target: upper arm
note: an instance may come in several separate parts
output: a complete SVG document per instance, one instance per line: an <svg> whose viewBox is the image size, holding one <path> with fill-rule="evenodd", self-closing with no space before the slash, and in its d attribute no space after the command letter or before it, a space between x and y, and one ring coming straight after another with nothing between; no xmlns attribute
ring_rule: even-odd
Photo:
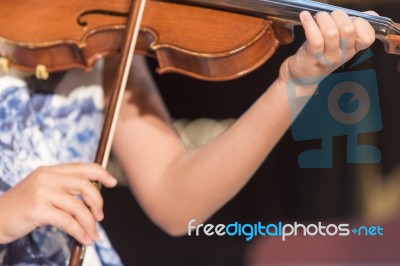
<svg viewBox="0 0 400 266"><path fill-rule="evenodd" d="M171 120L160 96L153 80L142 57L135 57L130 76L128 82L116 128L115 137L113 144L113 152L123 168L127 176L128 182L138 198L145 204L149 204L146 199L151 199L152 195L151 190L156 189L163 172L172 162L186 151L177 133L171 124ZM105 88L109 87L112 79L109 78L114 71L115 67L115 63L109 60L106 64L105 69Z"/></svg>

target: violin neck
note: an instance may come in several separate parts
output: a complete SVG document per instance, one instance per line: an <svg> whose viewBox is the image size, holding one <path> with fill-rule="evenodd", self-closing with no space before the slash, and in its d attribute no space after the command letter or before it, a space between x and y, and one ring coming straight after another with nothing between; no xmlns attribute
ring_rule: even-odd
<svg viewBox="0 0 400 266"><path fill-rule="evenodd" d="M393 35L400 36L400 29L391 19L384 17L371 15L345 8L335 6L319 2L306 0L226 0L179 0L179 2L191 3L196 5L205 6L235 12L242 13L265 18L265 17L283 20L288 23L296 25L300 23L299 14L303 11L308 11L314 16L317 12L324 11L330 13L335 10L340 9L344 11L351 16L363 18L370 22L376 33L377 37L385 37L389 35Z"/></svg>

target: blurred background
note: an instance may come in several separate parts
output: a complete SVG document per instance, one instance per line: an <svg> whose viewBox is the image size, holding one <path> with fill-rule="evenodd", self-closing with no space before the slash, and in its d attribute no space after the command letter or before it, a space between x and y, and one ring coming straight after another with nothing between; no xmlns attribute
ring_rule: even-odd
<svg viewBox="0 0 400 266"><path fill-rule="evenodd" d="M380 109L383 128L378 132L358 134L359 142L376 146L381 151L382 159L380 164L347 164L346 159L346 136L333 137L333 167L326 169L306 169L298 167L298 157L302 152L321 147L321 139L298 141L293 141L292 130L288 131L246 187L232 200L207 222L214 224L226 224L236 221L243 223L272 223L278 221L312 223L319 222L382 225L386 236L378 238L365 237L359 238L309 238L300 237L284 242L276 238L259 238L248 242L242 237L187 237L173 238L168 236L152 224L142 211L127 187L123 185L111 190L103 189L106 219L102 223L126 265L226 266L267 265L400 265L400 257L397 253L400 240L400 144L398 140L400 133L399 115L400 111L400 76L398 69L400 57L386 54L381 43L377 41L372 48L373 57L359 64L358 69L374 69L377 75ZM154 76L183 140L191 148L204 144L231 124L259 97L276 77L279 66L284 59L295 52L304 40L302 29L298 27L294 43L279 48L272 58L256 71L242 78L227 82L204 82L173 74ZM358 10L372 10L400 22L400 7L397 0L364 1L350 0L332 0L328 3ZM158 63L149 58L149 66L153 73ZM118 166L110 165L113 169L123 175Z"/></svg>

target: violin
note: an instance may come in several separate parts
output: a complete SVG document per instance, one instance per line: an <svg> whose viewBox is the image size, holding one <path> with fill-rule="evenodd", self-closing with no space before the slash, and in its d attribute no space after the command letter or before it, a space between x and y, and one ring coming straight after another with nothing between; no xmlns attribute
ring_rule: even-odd
<svg viewBox="0 0 400 266"><path fill-rule="evenodd" d="M155 57L159 63L158 73L176 72L206 80L225 80L240 77L255 69L266 61L276 50L280 44L289 44L293 39L293 26L299 24L299 13L305 9L313 14L322 11L331 12L336 9L342 9L351 16L361 17L369 21L375 30L377 38L384 42L386 52L400 55L400 26L388 18L372 16L359 12L313 1L301 0L188 0L162 1L150 0L146 5L140 27L139 37L135 52ZM14 67L23 71L36 72L38 77L45 78L47 72L63 71L73 68L80 68L89 71L97 60L120 51L130 11L130 0L109 1L97 0L44 1L30 0L19 1L11 0L2 0L0 12L0 71Z"/></svg>
<svg viewBox="0 0 400 266"><path fill-rule="evenodd" d="M12 0L2 0L0 11L0 71L5 72L11 67L24 71L36 73L37 78L46 79L49 73L79 68L89 72L98 59L117 53L121 54L120 65L117 71L96 155L95 162L105 167L107 162L119 109L129 70L133 53L137 53L155 57L159 64L158 73L175 72L201 79L214 81L238 78L252 71L269 59L281 44L290 44L293 40L293 26L298 25L300 12L307 10L313 15L320 11L332 12L337 9L341 9L351 16L363 18L370 22L376 33L376 37L382 41L387 52L393 54L400 54L400 26L388 18L371 15L318 2L303 0L168 0L161 1L153 0L120 0L116 1L94 0L45 1L29 0L20 1ZM76 242L71 253L70 266L82 265L85 247Z"/></svg>

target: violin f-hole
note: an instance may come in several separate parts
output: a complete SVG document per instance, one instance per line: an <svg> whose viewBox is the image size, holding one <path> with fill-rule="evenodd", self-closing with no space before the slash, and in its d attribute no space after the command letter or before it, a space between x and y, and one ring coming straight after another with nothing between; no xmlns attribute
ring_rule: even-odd
<svg viewBox="0 0 400 266"><path fill-rule="evenodd" d="M88 24L87 22L82 20L82 18L91 15L102 15L109 16L124 17L128 18L129 14L130 13L125 12L121 12L109 10L105 10L95 9L93 10L88 10L83 12L78 16L77 20L77 24L82 27L86 27Z"/></svg>

